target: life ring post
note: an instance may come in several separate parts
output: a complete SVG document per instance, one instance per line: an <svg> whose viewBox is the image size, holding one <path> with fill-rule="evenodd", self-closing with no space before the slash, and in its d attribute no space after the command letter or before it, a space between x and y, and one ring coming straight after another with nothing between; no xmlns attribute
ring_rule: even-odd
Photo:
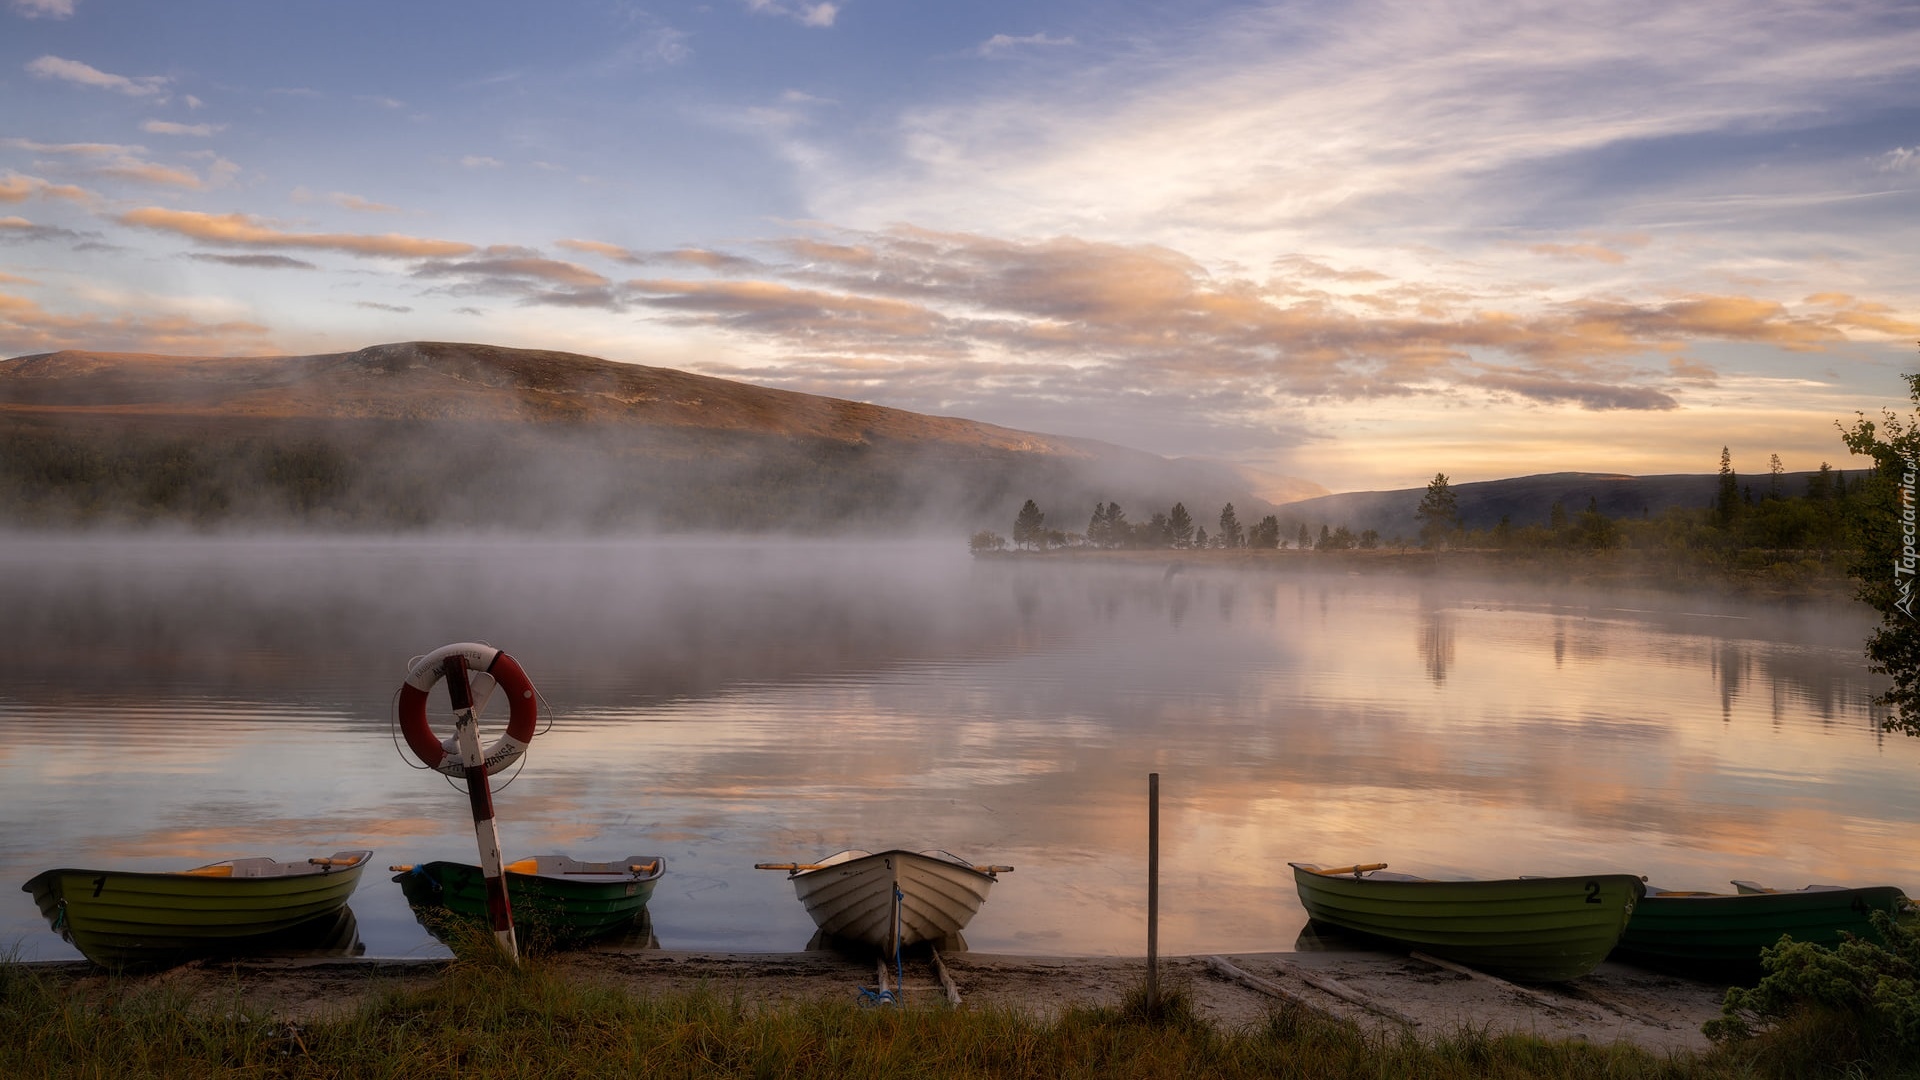
<svg viewBox="0 0 1920 1080"><path fill-rule="evenodd" d="M444 658L442 665L455 715L455 741L466 781L486 890L491 924L498 945L509 959L517 962L517 945L503 870L497 824L492 803L487 763L479 740L477 719L465 655L455 652Z"/></svg>

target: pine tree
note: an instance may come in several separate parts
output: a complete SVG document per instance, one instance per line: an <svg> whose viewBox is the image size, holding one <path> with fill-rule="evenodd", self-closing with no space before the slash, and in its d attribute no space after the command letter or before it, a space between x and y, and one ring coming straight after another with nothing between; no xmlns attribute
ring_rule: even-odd
<svg viewBox="0 0 1920 1080"><path fill-rule="evenodd" d="M1168 517L1169 527L1173 546L1177 548L1187 548L1193 544L1194 532L1194 523L1189 513L1182 503L1176 501Z"/></svg>
<svg viewBox="0 0 1920 1080"><path fill-rule="evenodd" d="M1737 477L1731 465L1729 449L1723 446L1720 464L1717 494L1715 505L1715 522L1723 527L1730 526L1739 512L1740 502L1740 490Z"/></svg>
<svg viewBox="0 0 1920 1080"><path fill-rule="evenodd" d="M1021 547L1044 547L1046 540L1044 525L1044 515L1033 500L1027 499L1019 512L1015 521L1012 534L1015 545Z"/></svg>
<svg viewBox="0 0 1920 1080"><path fill-rule="evenodd" d="M1131 527L1125 518L1124 510L1116 503L1108 502L1106 509L1106 547L1131 547Z"/></svg>
<svg viewBox="0 0 1920 1080"><path fill-rule="evenodd" d="M1110 522L1106 507L1097 501L1086 531L1086 539L1089 545L1097 547L1108 546L1108 538L1110 534Z"/></svg>
<svg viewBox="0 0 1920 1080"><path fill-rule="evenodd" d="M1220 532L1219 536L1223 547L1231 549L1245 546L1244 535L1233 505L1229 502L1224 506L1219 519Z"/></svg>
<svg viewBox="0 0 1920 1080"><path fill-rule="evenodd" d="M1422 522L1420 531L1423 546L1432 547L1453 532L1458 520L1457 496L1450 487L1448 477L1443 473L1436 473L1416 510L1415 517Z"/></svg>

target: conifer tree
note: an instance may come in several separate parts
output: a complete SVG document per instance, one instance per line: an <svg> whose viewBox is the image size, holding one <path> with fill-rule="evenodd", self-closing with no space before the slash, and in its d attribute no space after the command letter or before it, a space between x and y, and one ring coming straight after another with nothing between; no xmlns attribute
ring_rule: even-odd
<svg viewBox="0 0 1920 1080"><path fill-rule="evenodd" d="M1193 544L1194 523L1189 513L1182 503L1176 502L1167 518L1173 546L1177 548L1186 548Z"/></svg>

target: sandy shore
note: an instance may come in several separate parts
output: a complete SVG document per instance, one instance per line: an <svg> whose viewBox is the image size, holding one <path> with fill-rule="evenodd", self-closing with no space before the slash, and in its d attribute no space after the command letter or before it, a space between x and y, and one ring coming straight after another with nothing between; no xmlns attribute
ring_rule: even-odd
<svg viewBox="0 0 1920 1080"><path fill-rule="evenodd" d="M1239 954L1161 958L1159 980L1188 993L1202 1016L1225 1028L1259 1025L1283 997L1374 1030L1437 1037L1466 1026L1604 1043L1623 1041L1657 1052L1706 1049L1701 1023L1718 1015L1725 988L1611 963L1568 983L1528 988L1450 969L1411 956L1360 951ZM704 989L766 1004L821 999L860 1000L860 989L878 984L877 966L831 952L764 954L704 953L657 950L571 952L542 960L550 971L639 993ZM320 959L197 963L138 978L209 1003L242 1000L287 1019L310 1020L348 1010L387 987L428 983L444 972L446 961ZM1144 958L1040 957L961 953L942 958L963 1008L1009 1007L1047 1018L1069 1007L1116 1005L1145 978ZM905 966L906 1000L912 1007L947 1007L948 998L931 963L924 959ZM84 985L106 979L83 963L34 964L35 969Z"/></svg>

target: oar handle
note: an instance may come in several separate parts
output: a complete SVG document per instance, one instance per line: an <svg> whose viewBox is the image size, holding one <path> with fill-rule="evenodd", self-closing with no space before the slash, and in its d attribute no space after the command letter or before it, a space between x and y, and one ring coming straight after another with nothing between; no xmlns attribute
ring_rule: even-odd
<svg viewBox="0 0 1920 1080"><path fill-rule="evenodd" d="M823 864L783 863L756 863L754 868L765 870L802 871L819 869Z"/></svg>
<svg viewBox="0 0 1920 1080"><path fill-rule="evenodd" d="M991 864L993 865L977 865L970 867L977 872L991 874L1011 872L1016 868L1010 865Z"/></svg>
<svg viewBox="0 0 1920 1080"><path fill-rule="evenodd" d="M1384 863L1376 864L1360 864L1337 868L1314 871L1321 876L1336 876L1350 874L1357 876L1364 873L1387 868L1388 864Z"/></svg>
<svg viewBox="0 0 1920 1080"><path fill-rule="evenodd" d="M358 864L365 856L354 856L350 858L340 859L329 857L312 857L307 860L309 864L319 866L352 866Z"/></svg>
<svg viewBox="0 0 1920 1080"><path fill-rule="evenodd" d="M389 866L389 871L394 872L411 872L414 868L413 864L398 864Z"/></svg>

